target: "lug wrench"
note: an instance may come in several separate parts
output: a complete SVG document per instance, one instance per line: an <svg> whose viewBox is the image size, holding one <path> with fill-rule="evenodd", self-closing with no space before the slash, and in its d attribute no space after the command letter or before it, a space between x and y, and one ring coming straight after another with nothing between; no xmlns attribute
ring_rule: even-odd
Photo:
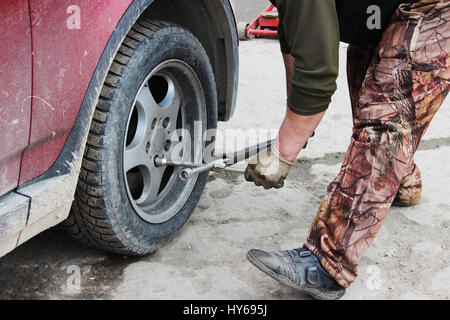
<svg viewBox="0 0 450 320"><path fill-rule="evenodd" d="M221 158L218 158L210 163L206 164L200 164L188 163L173 161L163 158L156 158L154 163L158 166L167 166L184 167L179 174L181 180L187 181L196 175L203 172L212 171L226 172L241 173L245 173L245 168L232 168L231 166L248 159L253 156L269 148L276 140L270 140L265 142L239 150L229 155L224 154Z"/></svg>

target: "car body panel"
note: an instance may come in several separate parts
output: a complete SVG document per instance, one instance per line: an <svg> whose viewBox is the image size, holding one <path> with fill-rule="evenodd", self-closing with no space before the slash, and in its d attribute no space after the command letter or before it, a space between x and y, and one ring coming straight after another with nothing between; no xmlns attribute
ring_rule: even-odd
<svg viewBox="0 0 450 320"><path fill-rule="evenodd" d="M0 5L0 43L2 43L2 54L0 60L0 131L1 135L0 144L0 196L18 185L20 170L20 163L23 150L27 147L29 139L31 106L31 79L32 75L30 19L27 0L3 0Z"/></svg>
<svg viewBox="0 0 450 320"><path fill-rule="evenodd" d="M122 16L132 1L128 0L85 0L81 1L65 0L29 0L32 24L33 52L33 92L30 143L23 155L19 184L22 184L43 173L51 167L60 153L74 124L91 78L104 49Z"/></svg>

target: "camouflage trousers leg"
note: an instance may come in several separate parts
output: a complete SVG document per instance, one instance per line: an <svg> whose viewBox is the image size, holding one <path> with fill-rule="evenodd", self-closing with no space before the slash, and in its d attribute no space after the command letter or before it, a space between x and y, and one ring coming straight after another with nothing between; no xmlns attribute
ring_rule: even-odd
<svg viewBox="0 0 450 320"><path fill-rule="evenodd" d="M374 48L368 47L364 47L353 45L349 45L347 52L347 76L353 115L357 115L357 109L359 98L359 96L366 73L371 64L375 53ZM422 192L422 182L420 170L412 159L407 175L403 179L400 185L399 189L393 202L393 205L405 207L415 205L420 201Z"/></svg>
<svg viewBox="0 0 450 320"><path fill-rule="evenodd" d="M356 279L359 261L373 241L401 186L406 187L416 185L421 178L413 159L421 139L432 119L447 95L450 87L450 3L446 0L422 0L413 4L402 4L395 13L378 46L372 54L362 51L356 53L366 55L367 60L355 64L356 72L349 74L350 89L353 102L354 129L350 144L339 174L329 187L311 227L305 246L319 258L323 266L342 286L347 287ZM364 78L356 76L358 68L365 74Z"/></svg>

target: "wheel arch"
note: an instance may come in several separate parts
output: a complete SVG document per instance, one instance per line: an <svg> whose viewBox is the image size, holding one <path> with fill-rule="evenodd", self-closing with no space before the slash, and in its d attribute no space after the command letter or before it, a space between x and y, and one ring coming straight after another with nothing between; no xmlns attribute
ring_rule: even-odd
<svg viewBox="0 0 450 320"><path fill-rule="evenodd" d="M228 0L193 0L189 1L181 0L154 0L148 8L143 12L143 16L175 23L186 28L197 37L205 49L212 65L216 82L218 101L218 109L219 121L226 121L230 119L234 111L236 100L238 73L239 69L238 60L238 42L236 24L231 6Z"/></svg>
<svg viewBox="0 0 450 320"><path fill-rule="evenodd" d="M233 115L236 103L239 66L237 33L233 10L229 0L194 0L190 1L178 0L134 0L117 25L104 50L91 79L74 125L57 159L50 169L40 176L18 187L18 191L52 178L73 173L75 167L78 176L79 166L77 162L81 164L82 152L84 148L95 108L104 82L113 60L124 38L139 17L144 16L176 23L186 28L196 36L204 46L213 67L218 93L218 121L227 121ZM204 34L205 25L200 21L204 18L211 30ZM181 6L179 13L171 15L173 6ZM183 16L183 10L186 10L187 14Z"/></svg>

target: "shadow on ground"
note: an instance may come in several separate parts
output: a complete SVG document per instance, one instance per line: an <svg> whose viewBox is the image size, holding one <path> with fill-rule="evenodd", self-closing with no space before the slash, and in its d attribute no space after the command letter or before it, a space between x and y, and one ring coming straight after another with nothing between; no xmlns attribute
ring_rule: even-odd
<svg viewBox="0 0 450 320"><path fill-rule="evenodd" d="M57 226L40 234L4 257L0 261L0 299L48 299L57 298L90 299L103 299L108 298L116 285L120 283L123 269L139 258L108 254L95 249L85 247L75 242Z"/></svg>

